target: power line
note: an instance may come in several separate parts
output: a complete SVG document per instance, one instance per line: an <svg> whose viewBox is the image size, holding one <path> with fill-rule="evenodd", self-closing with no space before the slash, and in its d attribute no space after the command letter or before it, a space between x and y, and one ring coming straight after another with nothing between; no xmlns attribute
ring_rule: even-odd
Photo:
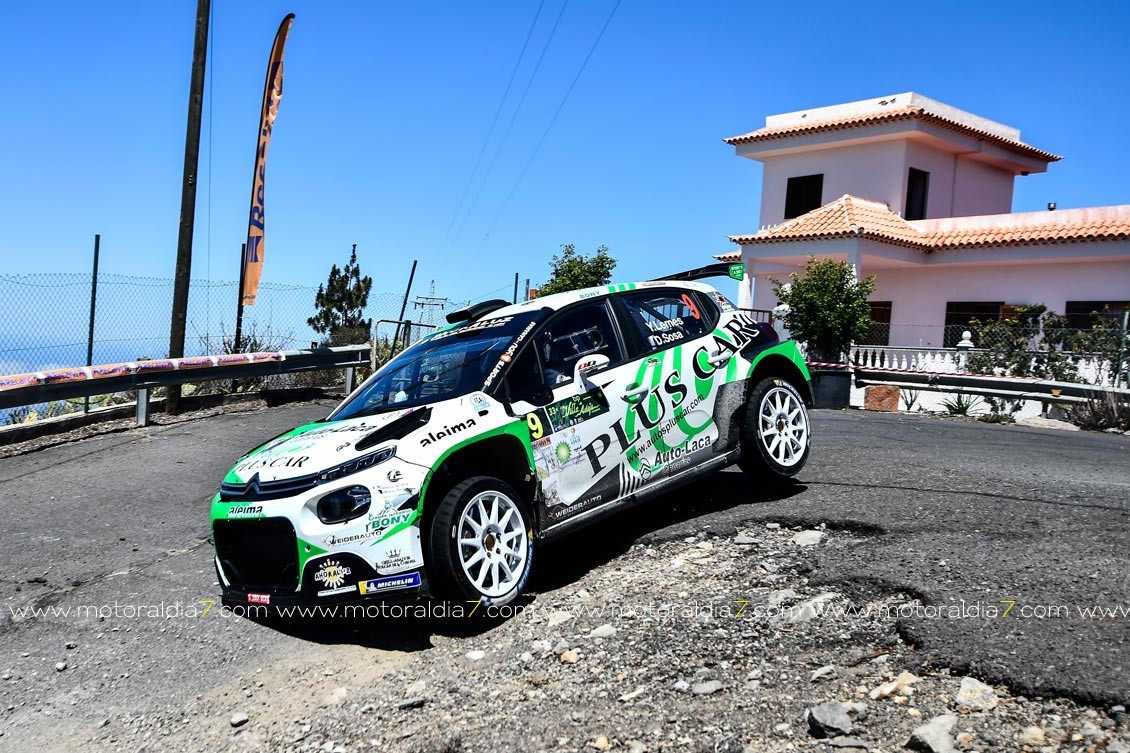
<svg viewBox="0 0 1130 753"><path fill-rule="evenodd" d="M441 251L446 245L457 218L463 206L495 128L527 49L531 38L545 4L545 0L541 0L534 18L527 33L520 52L512 70L503 94L496 109L486 136L483 142L454 213L450 221L440 246Z"/></svg>
<svg viewBox="0 0 1130 753"><path fill-rule="evenodd" d="M493 170L535 79L565 11L568 6L569 0L565 0L541 51L516 107L494 153L482 180L479 184L471 203L453 238L449 247L445 249L441 248L441 260L445 260L463 231Z"/></svg>
<svg viewBox="0 0 1130 753"><path fill-rule="evenodd" d="M469 257L463 270L467 269L478 254L505 211L524 177L546 140L550 132L611 22L622 1L616 1L609 15L593 43L545 129L542 135L495 217L473 253Z"/></svg>

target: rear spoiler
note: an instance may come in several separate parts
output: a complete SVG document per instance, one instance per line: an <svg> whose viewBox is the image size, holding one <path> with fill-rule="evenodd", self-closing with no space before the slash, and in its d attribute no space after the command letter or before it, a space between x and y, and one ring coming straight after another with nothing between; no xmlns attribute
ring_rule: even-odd
<svg viewBox="0 0 1130 753"><path fill-rule="evenodd" d="M492 299L470 305L462 309L446 314L446 320L453 325L464 321L474 322L497 310L505 307L511 305L511 302L501 299Z"/></svg>
<svg viewBox="0 0 1130 753"><path fill-rule="evenodd" d="M745 277L745 265L741 263L734 263L721 262L694 269L676 273L654 279L653 281L690 281L718 277L727 277L740 281Z"/></svg>

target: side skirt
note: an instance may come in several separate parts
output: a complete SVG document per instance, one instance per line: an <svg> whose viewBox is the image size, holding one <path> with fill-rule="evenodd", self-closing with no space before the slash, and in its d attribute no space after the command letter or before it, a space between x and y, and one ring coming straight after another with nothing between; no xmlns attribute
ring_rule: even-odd
<svg viewBox="0 0 1130 753"><path fill-rule="evenodd" d="M712 459L696 467L690 468L670 477L650 485L631 495L613 500L585 511L578 515L550 526L542 530L539 538L549 541L608 516L689 483L736 462L740 453L740 449L734 449L721 456Z"/></svg>

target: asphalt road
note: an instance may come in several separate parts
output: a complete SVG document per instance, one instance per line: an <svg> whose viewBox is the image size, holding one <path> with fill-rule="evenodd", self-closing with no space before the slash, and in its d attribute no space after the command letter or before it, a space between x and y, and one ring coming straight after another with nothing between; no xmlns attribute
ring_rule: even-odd
<svg viewBox="0 0 1130 753"><path fill-rule="evenodd" d="M596 528L544 550L533 589L553 589L624 552L633 540L679 536L706 528L721 533L765 520L840 530L837 546L816 548L810 578L842 593L892 591L916 595L929 606L981 605L982 616L909 616L899 622L903 637L917 646L922 661L971 672L1029 695L1063 695L1094 703L1124 703L1130 696L1130 617L1085 618L1078 608L1130 606L1130 438L859 412L815 412L813 457L795 484L782 492L766 490L738 472L725 472ZM0 460L0 598L0 730L28 730L48 720L57 734L80 739L117 708L144 709L147 697L199 699L213 692L222 678L252 677L258 668L299 655L315 642L338 644L344 651L365 652L370 645L398 652L424 649L437 637L413 630L376 636L353 629L318 635L289 634L244 620L183 614L148 620L126 612L160 606L203 609L218 594L207 541L208 501L229 463L260 441L327 412L328 405L303 404L266 411L235 413L98 437ZM21 620L15 611L27 605L72 610ZM113 616L74 613L78 605L117 609ZM1015 601L1009 616L987 616L990 606L1001 612ZM1039 607L1063 612L1038 619ZM18 736L0 736L1 748Z"/></svg>

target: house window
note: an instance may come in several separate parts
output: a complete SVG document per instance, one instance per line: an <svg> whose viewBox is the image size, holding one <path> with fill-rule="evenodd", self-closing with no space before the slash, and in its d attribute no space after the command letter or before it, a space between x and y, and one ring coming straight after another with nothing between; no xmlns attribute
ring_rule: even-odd
<svg viewBox="0 0 1130 753"><path fill-rule="evenodd" d="M904 216L905 220L918 220L926 218L929 181L929 172L913 168L909 168Z"/></svg>
<svg viewBox="0 0 1130 753"><path fill-rule="evenodd" d="M943 346L948 347L954 347L961 339L962 332L970 328L970 323L975 319L983 322L1000 319L1005 306L1003 302L947 302Z"/></svg>
<svg viewBox="0 0 1130 753"><path fill-rule="evenodd" d="M821 206L821 202L823 182L823 174L815 174L806 176L792 177L787 180L784 218L786 220L794 218L811 211Z"/></svg>
<svg viewBox="0 0 1130 753"><path fill-rule="evenodd" d="M1123 314L1130 306L1130 302L1126 301L1067 301L1065 307L1065 314L1069 327L1086 329L1093 328L1096 314L1104 318L1109 318L1120 322Z"/></svg>
<svg viewBox="0 0 1130 753"><path fill-rule="evenodd" d="M869 301L871 324L867 337L859 344L864 345L885 346L890 344L891 315L892 301Z"/></svg>

